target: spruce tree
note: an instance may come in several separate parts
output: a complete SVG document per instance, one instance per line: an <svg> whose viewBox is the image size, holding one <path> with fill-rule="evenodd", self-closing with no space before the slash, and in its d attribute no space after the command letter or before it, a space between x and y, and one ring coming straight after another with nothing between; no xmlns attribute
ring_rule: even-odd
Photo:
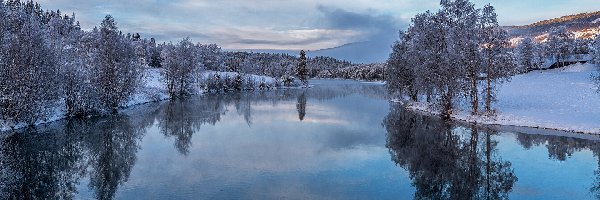
<svg viewBox="0 0 600 200"><path fill-rule="evenodd" d="M307 74L307 61L306 54L304 50L301 50L300 52L300 56L299 61L297 67L297 74L299 79L305 86L308 85Z"/></svg>

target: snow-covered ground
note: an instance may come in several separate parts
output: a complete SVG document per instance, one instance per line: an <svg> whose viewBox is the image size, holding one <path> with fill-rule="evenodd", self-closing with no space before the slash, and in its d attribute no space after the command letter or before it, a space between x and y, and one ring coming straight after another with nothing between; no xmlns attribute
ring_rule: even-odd
<svg viewBox="0 0 600 200"><path fill-rule="evenodd" d="M470 115L470 110L466 107L455 110L454 119L485 124L505 125L530 127L550 129L584 133L600 134L600 95L597 91L597 87L593 82L591 78L596 71L597 66L590 64L576 64L567 67L543 71L536 71L516 76L509 82L502 84L498 91L498 101L493 105L498 114L494 117L474 116ZM412 104L409 108L416 110L434 113L426 104Z"/></svg>
<svg viewBox="0 0 600 200"><path fill-rule="evenodd" d="M237 76L239 74L236 72L221 72L211 71L207 71L203 73L202 77L205 79L207 79L214 76L216 74L223 78L228 77L232 78ZM276 79L272 77L256 75L247 75L249 76L254 80L258 82L263 82L267 84L274 84L276 81Z"/></svg>
<svg viewBox="0 0 600 200"><path fill-rule="evenodd" d="M144 83L124 106L126 108L136 105L159 101L167 100L170 98L168 94L163 76L160 71L162 69L148 68L146 71ZM57 121L66 118L64 107L65 107L63 102L59 102L54 111L53 114L43 121L36 123L38 125ZM249 75L247 76L258 83L262 82L268 84L274 84L277 80L271 77L255 75ZM231 77L235 77L238 73L230 72L221 72L207 71L200 76L204 78L213 77L216 72L222 77L228 76ZM10 130L12 125L6 122L0 121L0 132ZM205 93L204 88L199 85L197 85L198 90L193 94L199 95ZM18 124L13 127L18 129L28 126L25 124Z"/></svg>
<svg viewBox="0 0 600 200"><path fill-rule="evenodd" d="M162 74L160 73L160 69L154 68L150 68L146 70L146 76L142 87L136 92L128 103L126 103L126 107L151 102L165 100L169 99L169 97Z"/></svg>

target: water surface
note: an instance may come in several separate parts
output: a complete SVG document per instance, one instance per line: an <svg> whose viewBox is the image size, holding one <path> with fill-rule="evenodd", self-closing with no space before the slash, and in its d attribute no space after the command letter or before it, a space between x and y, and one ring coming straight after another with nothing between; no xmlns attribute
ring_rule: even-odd
<svg viewBox="0 0 600 200"><path fill-rule="evenodd" d="M386 100L385 89L381 85L351 81L313 81L314 88L228 94L212 94L175 101L149 104L135 107L115 116L58 122L42 127L0 135L0 198L35 199L73 198L78 199L414 199L595 199L600 193L599 137L594 136L501 127L486 127L444 122L436 118L406 111Z"/></svg>

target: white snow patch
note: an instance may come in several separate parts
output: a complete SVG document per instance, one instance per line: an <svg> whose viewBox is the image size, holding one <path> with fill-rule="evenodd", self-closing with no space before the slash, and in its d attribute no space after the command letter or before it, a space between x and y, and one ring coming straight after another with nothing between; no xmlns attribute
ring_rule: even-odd
<svg viewBox="0 0 600 200"><path fill-rule="evenodd" d="M170 98L167 91L163 75L161 73L161 69L153 68L147 68L145 74L143 85L138 90L124 106L124 109L137 105L153 102L167 100ZM64 102L62 101L57 105L53 114L46 119L35 123L35 125L40 125L60 120L66 118L66 112L64 109ZM11 130L10 126L14 126L15 129L25 128L28 125L23 123L15 125L5 121L0 121L0 132ZM276 79L271 77L255 75L248 75L254 80L259 82L263 81L268 84L276 83ZM212 76L216 73L219 73L221 77L227 76L233 77L238 74L234 72L218 72L210 71L203 73L201 77L205 78ZM203 87L197 86L198 90L193 93L196 95L200 95L204 93Z"/></svg>
<svg viewBox="0 0 600 200"><path fill-rule="evenodd" d="M211 71L207 71L203 73L202 78L206 79L210 77L214 77L215 74L218 74L221 78L228 77L232 78L238 75L238 73L236 72L221 72ZM276 82L276 79L272 77L265 76L255 75L248 74L252 79L259 82L263 82L267 84L272 84Z"/></svg>
<svg viewBox="0 0 600 200"><path fill-rule="evenodd" d="M387 83L384 81L363 81L360 83L365 84L381 85L385 85Z"/></svg>
<svg viewBox="0 0 600 200"><path fill-rule="evenodd" d="M498 91L498 100L493 107L498 110L495 116L474 116L470 114L470 108L466 107L457 108L454 112L452 118L473 123L529 127L549 129L583 133L600 134L600 100L600 96L597 92L598 87L593 82L591 78L598 68L592 64L576 64L563 68L532 72L513 77L512 81L502 84ZM424 103L412 103L406 108L433 114L440 114L432 106Z"/></svg>

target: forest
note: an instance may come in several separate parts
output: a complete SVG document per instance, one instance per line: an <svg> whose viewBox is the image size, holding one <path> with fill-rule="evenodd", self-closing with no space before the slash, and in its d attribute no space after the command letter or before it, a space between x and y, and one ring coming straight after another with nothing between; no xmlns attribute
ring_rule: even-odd
<svg viewBox="0 0 600 200"><path fill-rule="evenodd" d="M467 103L470 107L472 115L493 115L495 111L492 105L497 99L496 91L499 84L510 80L513 76L535 70L542 70L561 67L582 61L600 63L600 37L594 40L578 38L564 26L553 27L544 41L537 41L532 38L525 38L513 45L506 30L498 24L497 15L493 6L487 5L482 8L476 8L474 4L467 0L457 0L455 1L442 1L440 10L436 12L429 11L416 15L406 31L401 30L398 41L393 44L393 51L388 60L385 75L389 91L400 99L416 102L424 101L435 106L443 118L450 118L453 110L458 104ZM595 77L597 84L599 79Z"/></svg>
<svg viewBox="0 0 600 200"><path fill-rule="evenodd" d="M0 34L0 119L7 128L25 124L32 125L63 115L69 117L81 117L114 113L128 105L139 88L145 84L152 69L158 69L168 94L172 98L187 96L207 91L218 92L275 88L285 86L300 86L298 77L311 78L347 78L371 80L382 80L383 65L356 65L349 62L328 57L300 58L296 55L224 51L216 44L207 44L195 43L189 38L184 38L178 42L158 42L153 38L145 38L137 33L123 33L112 16L107 15L99 25L91 30L83 30L73 14L65 14L58 11L46 11L37 3L30 1L9 0L0 2ZM272 77L272 81L253 80L257 77ZM304 62L303 70L299 70L299 62ZM215 72L208 78L206 72Z"/></svg>

